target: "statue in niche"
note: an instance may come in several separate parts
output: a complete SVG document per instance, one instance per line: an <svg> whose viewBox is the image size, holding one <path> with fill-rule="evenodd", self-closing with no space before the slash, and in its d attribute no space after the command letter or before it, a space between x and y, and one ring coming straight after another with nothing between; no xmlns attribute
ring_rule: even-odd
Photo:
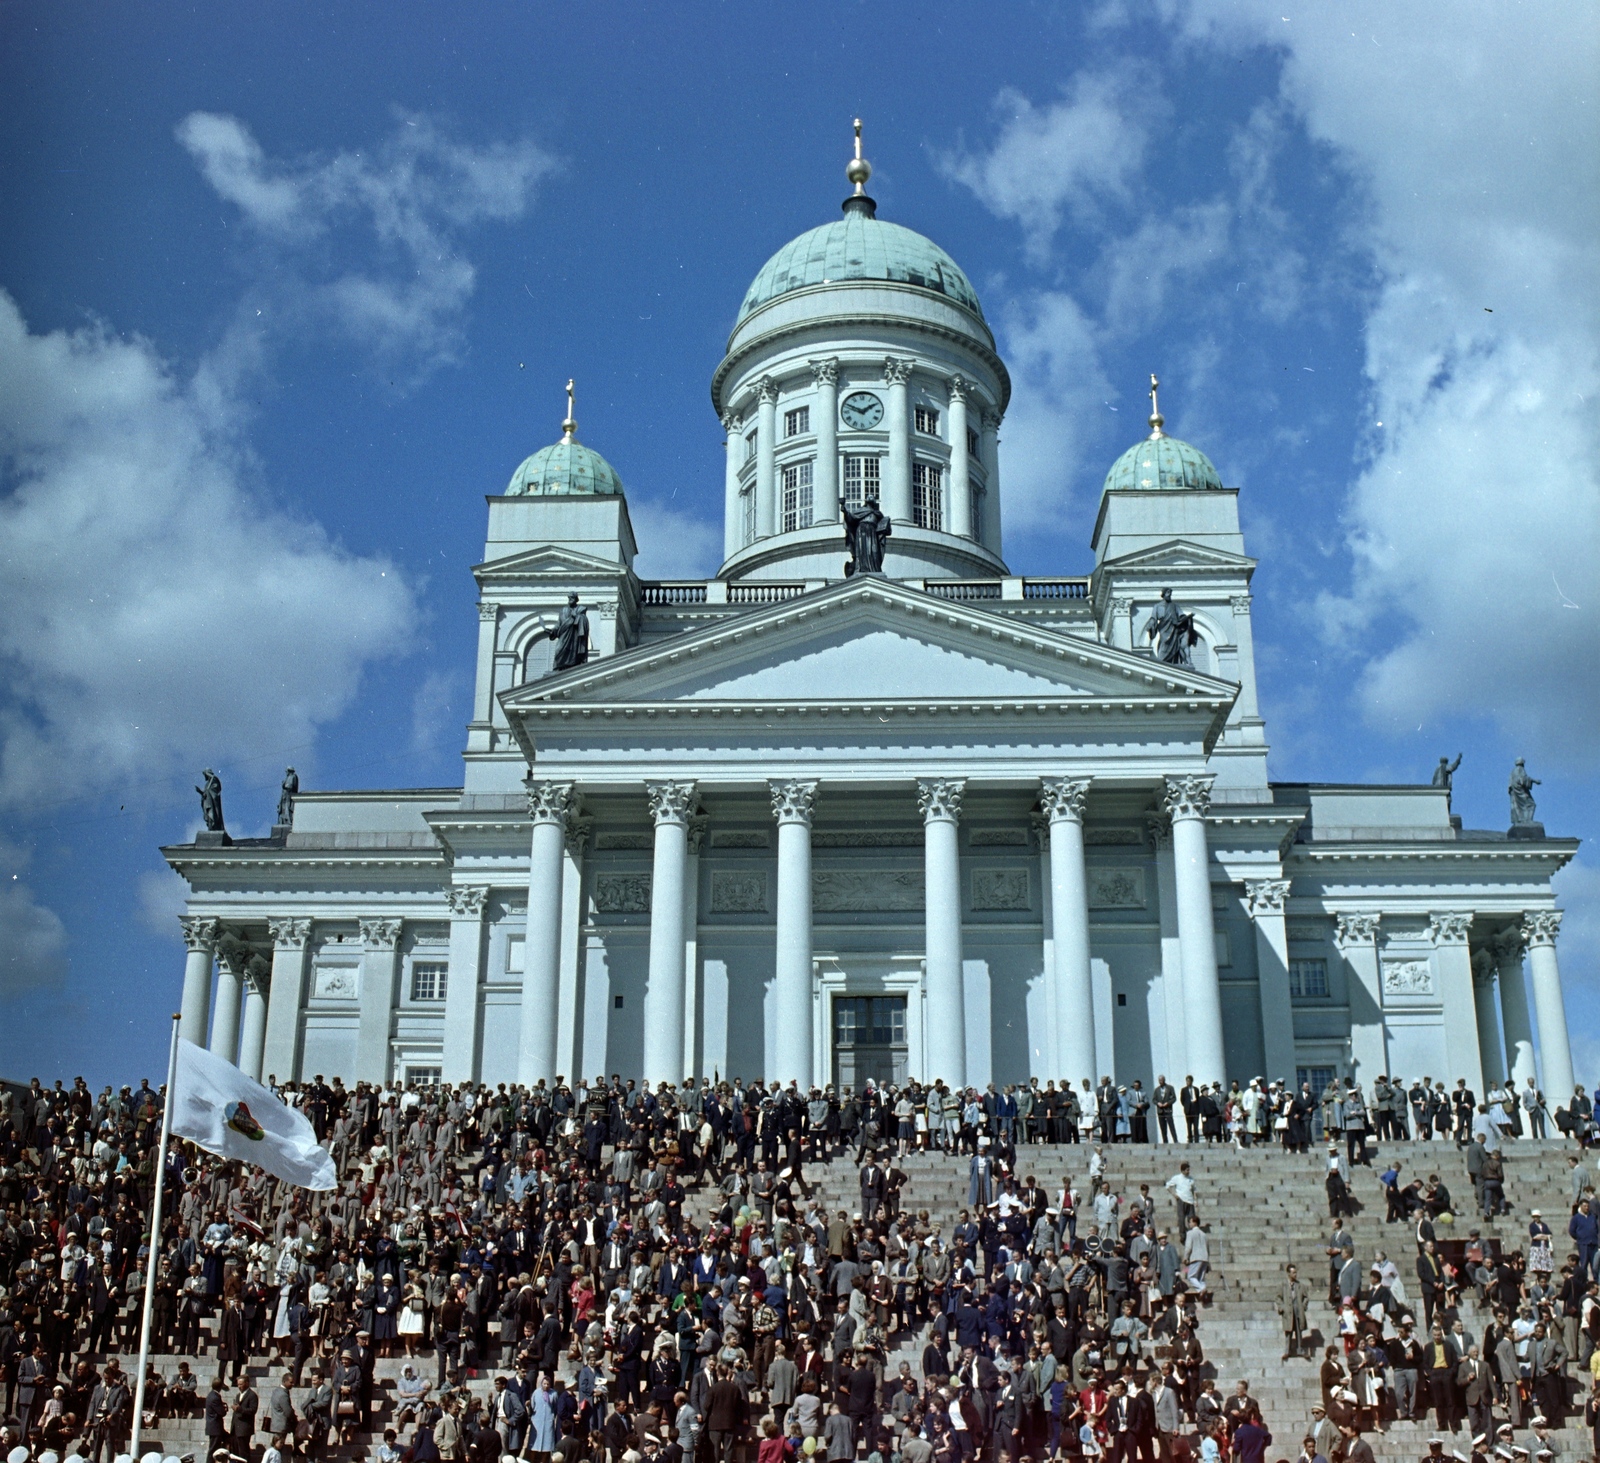
<svg viewBox="0 0 1600 1463"><path fill-rule="evenodd" d="M1511 827L1536 827L1536 806L1532 791L1533 787L1540 784L1540 780L1531 778L1525 770L1524 758L1517 758L1511 774L1509 784Z"/></svg>
<svg viewBox="0 0 1600 1463"><path fill-rule="evenodd" d="M867 498L860 509L853 509L847 504L841 504L848 550L851 556L844 569L846 576L883 572L885 542L892 534L892 522L880 509L878 499L874 496Z"/></svg>
<svg viewBox="0 0 1600 1463"><path fill-rule="evenodd" d="M200 795L203 820L207 831L220 833L225 831L222 803L222 787L219 776L213 769L207 768L202 772L203 783L194 790Z"/></svg>
<svg viewBox="0 0 1600 1463"><path fill-rule="evenodd" d="M1198 642L1199 636L1194 626L1194 614L1181 611L1173 602L1171 588L1164 588L1161 593L1160 601L1152 610L1145 624L1143 638L1155 641L1155 658L1162 663L1187 668L1193 667L1190 648Z"/></svg>
<svg viewBox="0 0 1600 1463"><path fill-rule="evenodd" d="M1432 787L1443 788L1447 795L1447 811L1450 811L1454 772L1461 766L1462 754L1458 753L1453 762L1446 756L1441 756L1432 777Z"/></svg>
<svg viewBox="0 0 1600 1463"><path fill-rule="evenodd" d="M541 617L540 622L547 637L556 642L552 668L556 672L584 665L589 658L590 638L586 611L579 603L579 597L576 591L568 594L568 604L562 609L554 626L547 625Z"/></svg>
<svg viewBox="0 0 1600 1463"><path fill-rule="evenodd" d="M287 827L292 825L294 800L299 790L299 780L294 767L288 767L281 785L275 820L275 825Z"/></svg>

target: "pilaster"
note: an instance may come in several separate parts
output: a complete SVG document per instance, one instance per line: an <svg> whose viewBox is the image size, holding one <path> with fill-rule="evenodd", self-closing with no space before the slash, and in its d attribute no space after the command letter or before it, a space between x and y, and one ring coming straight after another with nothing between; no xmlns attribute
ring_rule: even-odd
<svg viewBox="0 0 1600 1463"><path fill-rule="evenodd" d="M477 1081L481 1011L481 986L483 973L485 917L489 888L481 885L453 885L447 895L450 913L450 946L441 1061L443 1081L452 1085Z"/></svg>
<svg viewBox="0 0 1600 1463"><path fill-rule="evenodd" d="M394 1011L396 1003L402 921L393 917L361 918L360 927L363 950L355 1075L358 1082L383 1083L389 1076Z"/></svg>
<svg viewBox="0 0 1600 1463"><path fill-rule="evenodd" d="M1285 879L1262 879L1245 883L1246 905L1254 925L1259 995L1263 1034L1264 1078L1281 1080L1292 1086L1296 1073L1294 1018L1288 978L1287 934L1285 913L1292 882Z"/></svg>
<svg viewBox="0 0 1600 1463"><path fill-rule="evenodd" d="M312 922L306 918L277 917L268 919L269 933L273 943L272 972L268 1002L263 1066L266 1075L282 1082L298 1082L301 1046L302 1013L306 1002L306 989Z"/></svg>
<svg viewBox="0 0 1600 1463"><path fill-rule="evenodd" d="M1353 1074L1367 1087L1377 1076L1388 1073L1387 1047L1378 943L1381 918L1380 912L1349 911L1336 914L1336 943L1342 954L1349 972L1348 984Z"/></svg>

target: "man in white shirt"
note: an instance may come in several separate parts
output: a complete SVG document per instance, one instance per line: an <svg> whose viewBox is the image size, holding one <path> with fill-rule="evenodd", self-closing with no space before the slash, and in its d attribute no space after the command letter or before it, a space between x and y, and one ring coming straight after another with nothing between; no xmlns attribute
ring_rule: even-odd
<svg viewBox="0 0 1600 1463"><path fill-rule="evenodd" d="M1196 1196L1189 1162L1185 1161L1180 1164L1180 1170L1166 1181L1165 1187L1172 1192L1177 1203L1177 1222L1180 1232L1187 1234L1191 1217L1196 1216Z"/></svg>

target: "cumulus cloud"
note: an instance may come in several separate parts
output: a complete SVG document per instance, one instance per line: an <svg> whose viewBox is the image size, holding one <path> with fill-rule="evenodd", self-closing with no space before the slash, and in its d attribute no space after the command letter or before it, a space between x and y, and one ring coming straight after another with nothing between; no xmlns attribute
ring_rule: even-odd
<svg viewBox="0 0 1600 1463"><path fill-rule="evenodd" d="M361 346L390 358L404 356L415 373L454 359L461 346L460 314L475 288L476 271L459 246L460 231L481 222L511 220L525 213L539 184L558 167L554 156L530 139L473 146L454 137L434 118L402 112L392 135L374 149L280 160L269 157L244 122L230 116L196 111L178 125L177 136L218 196L235 206L277 265L273 297L290 319L319 311ZM322 247L346 231L356 233L362 264L350 268L350 249Z"/></svg>
<svg viewBox="0 0 1600 1463"><path fill-rule="evenodd" d="M1021 225L1035 255L1044 254L1066 216L1084 220L1096 217L1106 203L1124 201L1141 167L1148 138L1148 105L1141 111L1130 105L1131 77L1121 69L1082 72L1070 81L1061 100L1040 108L1013 87L1000 91L993 108L1001 127L996 143L984 151L955 150L941 160L947 175L974 191L998 216L1012 218Z"/></svg>
<svg viewBox="0 0 1600 1463"><path fill-rule="evenodd" d="M1325 601L1335 627L1366 663L1359 692L1373 722L1396 727L1443 715L1490 714L1534 754L1576 763L1591 756L1600 695L1589 622L1600 602L1600 317L1600 193L1573 180L1572 160L1596 155L1600 122L1580 94L1549 79L1600 70L1600 19L1581 3L1546 6L1534 24L1517 9L1362 3L1297 9L1290 17L1259 0L1175 0L1168 8L1200 42L1234 48L1272 46L1283 55L1281 97L1314 139L1335 149L1364 190L1350 232L1380 271L1380 289L1364 326L1373 433L1346 507L1354 574L1348 590Z"/></svg>
<svg viewBox="0 0 1600 1463"><path fill-rule="evenodd" d="M311 523L265 506L253 486L252 463L234 411L203 373L181 379L147 341L117 339L102 327L32 334L12 298L0 292L0 599L0 800L16 808L127 786L140 796L186 783L202 762L218 766L304 744L351 703L369 662L404 651L418 614L410 587L387 560L347 553Z"/></svg>
<svg viewBox="0 0 1600 1463"><path fill-rule="evenodd" d="M628 506L630 518L639 550L634 567L641 577L660 579L703 577L714 573L722 560L723 538L722 525L655 501L630 497Z"/></svg>
<svg viewBox="0 0 1600 1463"><path fill-rule="evenodd" d="M36 902L32 890L23 878L28 860L20 847L0 838L0 998L61 984L67 971L66 936L61 920L54 912Z"/></svg>

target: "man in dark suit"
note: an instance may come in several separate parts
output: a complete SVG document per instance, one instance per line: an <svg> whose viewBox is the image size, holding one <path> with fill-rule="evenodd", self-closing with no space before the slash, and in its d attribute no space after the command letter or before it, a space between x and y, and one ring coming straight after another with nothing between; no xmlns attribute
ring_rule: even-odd
<svg viewBox="0 0 1600 1463"><path fill-rule="evenodd" d="M1185 1118L1187 1143L1193 1144L1198 1139L1200 1092L1191 1076L1186 1076L1184 1085L1180 1092L1179 1099Z"/></svg>
<svg viewBox="0 0 1600 1463"><path fill-rule="evenodd" d="M1472 1345L1458 1366L1456 1377L1457 1388L1467 1409L1469 1432L1474 1436L1481 1434L1488 1436L1493 1434L1492 1411L1492 1383L1488 1365L1482 1360L1477 1345Z"/></svg>
<svg viewBox="0 0 1600 1463"><path fill-rule="evenodd" d="M204 1415L204 1429L207 1442L207 1454L208 1458L224 1448L227 1435L227 1400L223 1388L223 1379L219 1375L213 1377L210 1390L205 1400Z"/></svg>
<svg viewBox="0 0 1600 1463"><path fill-rule="evenodd" d="M242 1460L249 1458L260 1402L259 1394L253 1388L248 1372L244 1372L238 1377L237 1388L229 1420L229 1451Z"/></svg>
<svg viewBox="0 0 1600 1463"><path fill-rule="evenodd" d="M717 1379L708 1393L706 1411L707 1426L717 1463L730 1463L746 1415L746 1401L743 1391L733 1379L730 1369L724 1364L717 1367Z"/></svg>

